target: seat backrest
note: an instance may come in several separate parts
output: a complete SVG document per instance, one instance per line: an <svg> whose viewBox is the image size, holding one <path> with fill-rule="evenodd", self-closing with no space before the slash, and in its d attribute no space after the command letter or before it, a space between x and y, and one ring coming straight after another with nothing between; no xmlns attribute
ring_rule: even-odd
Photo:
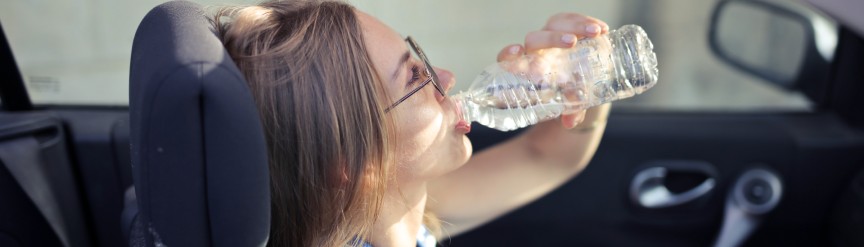
<svg viewBox="0 0 864 247"><path fill-rule="evenodd" d="M133 43L131 60L130 85L131 153L134 183L140 212L137 219L144 227L143 238L131 241L151 246L162 244L169 246L262 246L266 244L270 226L270 203L267 159L264 135L254 101L243 77L215 35L200 4L184 1L173 1L157 6L147 14L138 27Z"/></svg>

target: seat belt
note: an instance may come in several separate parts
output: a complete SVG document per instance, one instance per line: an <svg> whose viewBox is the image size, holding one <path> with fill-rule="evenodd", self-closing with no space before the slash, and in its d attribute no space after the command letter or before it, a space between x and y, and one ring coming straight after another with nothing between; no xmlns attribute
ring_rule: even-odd
<svg viewBox="0 0 864 247"><path fill-rule="evenodd" d="M56 199L55 192L48 179L48 175L40 156L40 149L38 141L32 136L18 138L0 142L0 159L23 190L36 206L48 222L65 247L70 247L63 216L60 211L60 205Z"/></svg>

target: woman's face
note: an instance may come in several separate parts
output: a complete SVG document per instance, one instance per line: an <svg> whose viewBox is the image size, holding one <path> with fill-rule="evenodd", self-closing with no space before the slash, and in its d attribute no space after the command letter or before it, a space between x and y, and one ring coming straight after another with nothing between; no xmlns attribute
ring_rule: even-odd
<svg viewBox="0 0 864 247"><path fill-rule="evenodd" d="M430 83L387 113L395 118L397 145L397 182L402 183L422 182L442 175L459 167L467 161L472 151L471 143L465 135L467 131L463 128L455 128L460 119L453 101L440 95ZM411 52L403 37L378 20L362 12L357 11L367 47L378 74L383 81L384 87L392 100L384 105L389 105L408 93L424 80L416 80L415 74L424 69L423 62ZM434 68L440 80L439 85L447 92L456 83L452 72L439 68ZM410 59L402 59L408 54L412 55Z"/></svg>

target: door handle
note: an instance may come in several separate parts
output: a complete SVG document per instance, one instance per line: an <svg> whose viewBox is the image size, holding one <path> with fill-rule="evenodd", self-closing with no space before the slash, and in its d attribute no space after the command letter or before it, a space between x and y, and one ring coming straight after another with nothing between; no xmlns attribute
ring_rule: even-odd
<svg viewBox="0 0 864 247"><path fill-rule="evenodd" d="M665 167L651 167L638 172L634 177L630 187L630 194L631 198L636 204L646 208L651 208L653 209L671 207L687 203L699 198L707 194L715 187L715 180L710 176L699 185L687 191L679 193L673 193L663 184L668 174L669 168Z"/></svg>

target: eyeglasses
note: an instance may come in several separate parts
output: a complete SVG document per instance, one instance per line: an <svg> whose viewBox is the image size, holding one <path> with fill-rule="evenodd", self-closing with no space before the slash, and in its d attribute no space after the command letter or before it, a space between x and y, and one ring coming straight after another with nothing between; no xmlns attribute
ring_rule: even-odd
<svg viewBox="0 0 864 247"><path fill-rule="evenodd" d="M440 86L438 77L429 62L425 54L412 37L408 36L405 41L407 42L416 56L420 58L424 65L424 68L420 72L422 78L427 78L415 88L410 91L409 93L402 97L384 110L386 114L389 111L416 93L428 84L432 84L435 88L437 92L441 94L445 98L446 94L441 86Z"/></svg>

